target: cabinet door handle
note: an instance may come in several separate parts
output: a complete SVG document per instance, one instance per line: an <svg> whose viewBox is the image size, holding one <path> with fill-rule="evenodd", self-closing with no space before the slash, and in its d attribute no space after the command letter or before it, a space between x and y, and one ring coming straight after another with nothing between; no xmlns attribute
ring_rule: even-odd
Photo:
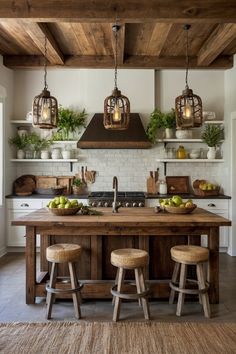
<svg viewBox="0 0 236 354"><path fill-rule="evenodd" d="M23 203L22 202L21 207L28 207L30 206L26 203Z"/></svg>
<svg viewBox="0 0 236 354"><path fill-rule="evenodd" d="M208 207L215 207L217 206L213 203L210 203L209 202Z"/></svg>

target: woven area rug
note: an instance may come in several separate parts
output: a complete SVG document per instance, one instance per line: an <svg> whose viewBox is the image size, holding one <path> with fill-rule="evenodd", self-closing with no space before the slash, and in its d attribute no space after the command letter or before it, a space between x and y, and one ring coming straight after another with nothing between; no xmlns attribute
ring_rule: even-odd
<svg viewBox="0 0 236 354"><path fill-rule="evenodd" d="M48 323L18 323L0 324L0 354L16 354L20 353L35 354L65 354L77 353L86 354L147 354L151 353L156 354L193 354L199 354L236 353L236 323L214 323L210 324L198 323L163 323L151 322L147 323L141 322L110 323L98 322L89 323L61 322L52 322Z"/></svg>

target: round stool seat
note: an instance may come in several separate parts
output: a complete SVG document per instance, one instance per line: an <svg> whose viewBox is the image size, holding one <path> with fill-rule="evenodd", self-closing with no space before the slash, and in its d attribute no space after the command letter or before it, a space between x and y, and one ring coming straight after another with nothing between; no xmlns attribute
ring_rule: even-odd
<svg viewBox="0 0 236 354"><path fill-rule="evenodd" d="M149 262L149 256L147 252L143 250L130 248L126 248L128 249L121 249L115 250L111 252L111 264L117 267L124 268L132 269L146 266Z"/></svg>
<svg viewBox="0 0 236 354"><path fill-rule="evenodd" d="M46 252L46 256L47 260L53 263L55 263L76 262L80 256L81 252L81 246L80 246L76 244L57 244L47 247Z"/></svg>
<svg viewBox="0 0 236 354"><path fill-rule="evenodd" d="M205 262L208 261L209 255L209 250L206 248L198 246L190 245L178 245L171 248L171 257L176 261L180 263L184 262L191 263Z"/></svg>

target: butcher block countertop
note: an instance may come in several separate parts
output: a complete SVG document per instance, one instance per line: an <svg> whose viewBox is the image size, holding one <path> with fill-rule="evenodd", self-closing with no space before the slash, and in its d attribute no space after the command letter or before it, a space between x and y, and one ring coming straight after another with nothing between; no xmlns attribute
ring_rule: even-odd
<svg viewBox="0 0 236 354"><path fill-rule="evenodd" d="M146 207L142 208L120 208L118 213L112 213L112 208L98 208L104 215L81 215L79 214L67 216L58 216L54 215L45 208L36 211L23 216L12 222L13 225L40 226L51 225L51 226L60 224L64 226L83 226L90 227L111 225L118 226L126 226L133 227L141 226L145 227L156 226L167 226L170 224L174 226L229 226L231 225L230 220L217 215L200 208L196 208L191 214L174 214L163 212L155 213L154 208L149 208Z"/></svg>

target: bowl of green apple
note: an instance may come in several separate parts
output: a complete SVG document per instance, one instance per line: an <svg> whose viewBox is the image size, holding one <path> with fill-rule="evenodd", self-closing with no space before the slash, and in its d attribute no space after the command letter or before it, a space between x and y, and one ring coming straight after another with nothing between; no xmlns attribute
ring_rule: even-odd
<svg viewBox="0 0 236 354"><path fill-rule="evenodd" d="M171 198L161 199L159 200L160 206L161 208L169 213L178 214L188 214L192 212L196 209L197 205L193 203L194 202L190 199L189 199L186 201L183 200L181 196L175 195Z"/></svg>
<svg viewBox="0 0 236 354"><path fill-rule="evenodd" d="M70 200L65 196L57 196L48 203L47 208L49 211L55 215L61 216L68 215L75 215L80 209L80 205L76 199Z"/></svg>

